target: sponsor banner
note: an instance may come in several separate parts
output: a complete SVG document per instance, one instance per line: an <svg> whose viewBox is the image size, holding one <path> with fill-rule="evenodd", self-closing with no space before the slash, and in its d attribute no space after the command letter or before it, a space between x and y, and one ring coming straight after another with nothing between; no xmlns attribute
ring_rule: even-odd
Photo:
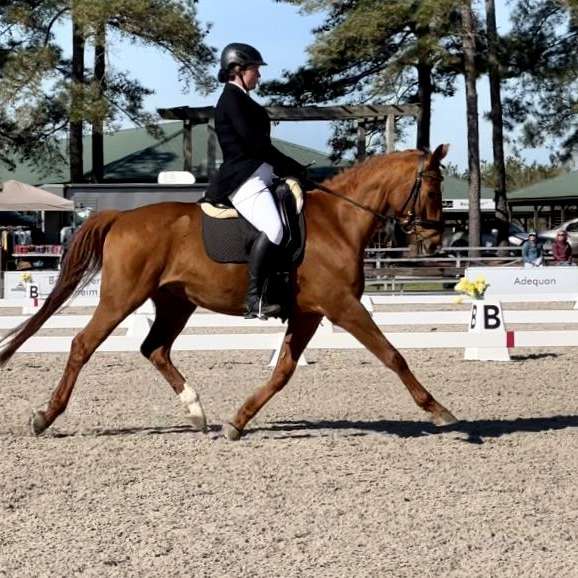
<svg viewBox="0 0 578 578"><path fill-rule="evenodd" d="M486 296L516 295L537 296L544 294L561 294L568 293L574 300L578 294L578 267L551 266L547 267L526 268L522 267L471 267L466 269L465 276L472 281L481 275L490 284L486 292Z"/></svg>
<svg viewBox="0 0 578 578"><path fill-rule="evenodd" d="M19 299L26 300L32 294L41 299L46 299L54 287L60 271L52 271L44 270L40 271L29 270L25 271L10 271L4 273L4 299ZM99 297L100 291L100 272L90 282L87 286L78 293L78 297Z"/></svg>
<svg viewBox="0 0 578 578"><path fill-rule="evenodd" d="M442 199L442 206L444 210L449 212L453 211L466 212L469 210L469 199ZM480 209L483 211L495 211L495 203L493 199L485 198L480 198Z"/></svg>

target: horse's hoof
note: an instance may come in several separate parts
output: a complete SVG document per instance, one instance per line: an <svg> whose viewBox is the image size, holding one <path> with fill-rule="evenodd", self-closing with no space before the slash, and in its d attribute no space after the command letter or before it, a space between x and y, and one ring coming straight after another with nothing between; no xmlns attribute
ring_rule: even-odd
<svg viewBox="0 0 578 578"><path fill-rule="evenodd" d="M440 411L432 415L432 421L435 426L440 427L445 427L450 426L458 422L458 419L448 410L444 408Z"/></svg>
<svg viewBox="0 0 578 578"><path fill-rule="evenodd" d="M230 441L237 441L241 438L242 432L235 427L235 426L230 423L224 423L222 431L224 437Z"/></svg>
<svg viewBox="0 0 578 578"><path fill-rule="evenodd" d="M43 411L37 410L33 410L30 422L31 431L33 435L37 436L42 434L46 430L48 426L45 416Z"/></svg>
<svg viewBox="0 0 578 578"><path fill-rule="evenodd" d="M189 419L194 429L199 431L203 433L208 433L209 430L206 419L204 415L200 416L195 416L189 415Z"/></svg>

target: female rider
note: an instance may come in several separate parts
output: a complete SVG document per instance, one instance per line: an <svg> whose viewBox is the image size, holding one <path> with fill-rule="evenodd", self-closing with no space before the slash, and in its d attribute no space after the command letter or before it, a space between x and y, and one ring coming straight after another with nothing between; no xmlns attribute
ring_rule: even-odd
<svg viewBox="0 0 578 578"><path fill-rule="evenodd" d="M249 94L256 86L260 77L259 67L266 64L258 50L247 44L233 43L226 46L222 52L218 79L225 84L215 111L215 129L223 156L223 163L208 188L206 196L211 202L224 203L230 202L244 218L260 232L251 249L249 257L249 284L246 301L245 318L259 317L263 319L280 314L280 305L266 303L263 295L265 282L268 275L268 258L275 246L281 243L283 232L282 222L278 212L270 189L274 176L298 176L304 174L305 167L282 153L272 145L270 137L270 121L266 109L253 100Z"/></svg>

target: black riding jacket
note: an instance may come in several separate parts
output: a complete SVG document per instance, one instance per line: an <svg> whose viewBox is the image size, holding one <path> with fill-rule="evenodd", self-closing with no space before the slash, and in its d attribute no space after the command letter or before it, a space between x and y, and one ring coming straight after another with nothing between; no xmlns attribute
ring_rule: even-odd
<svg viewBox="0 0 578 578"><path fill-rule="evenodd" d="M304 173L305 169L301 164L282 153L272 145L270 135L270 120L266 110L235 84L227 82L219 99L215 112L215 128L223 156L223 163L210 183L205 196L213 202L227 203L229 195L242 185L262 163L266 162L273 166L274 173L280 177L291 176L298 176Z"/></svg>

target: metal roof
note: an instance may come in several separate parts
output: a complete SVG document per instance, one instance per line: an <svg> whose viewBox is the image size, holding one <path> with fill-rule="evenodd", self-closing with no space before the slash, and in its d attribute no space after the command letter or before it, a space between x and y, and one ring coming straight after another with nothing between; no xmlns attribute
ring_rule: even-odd
<svg viewBox="0 0 578 578"><path fill-rule="evenodd" d="M511 204L532 204L541 201L547 204L554 202L565 203L578 203L578 171L573 171L553 178L547 179L526 187L515 190L508 193L508 202Z"/></svg>
<svg viewBox="0 0 578 578"><path fill-rule="evenodd" d="M183 170L183 123L178 121L161 124L163 135L160 139L155 139L142 128L123 130L104 136L104 168L105 182L156 182L158 173L162 171ZM31 184L66 183L70 181L68 163L54 163L48 167L41 167L28 163L19 164L13 172L0 164L0 181L12 179ZM273 138L274 144L283 152L303 164L314 163L314 170L321 175L333 167L328 155L314 149ZM207 125L193 126L193 173L201 180L207 173L206 163L207 151ZM88 135L83 141L85 174L89 175L91 168L91 139ZM60 145L65 158L67 141L63 140ZM217 159L220 159L220 150L217 150Z"/></svg>

